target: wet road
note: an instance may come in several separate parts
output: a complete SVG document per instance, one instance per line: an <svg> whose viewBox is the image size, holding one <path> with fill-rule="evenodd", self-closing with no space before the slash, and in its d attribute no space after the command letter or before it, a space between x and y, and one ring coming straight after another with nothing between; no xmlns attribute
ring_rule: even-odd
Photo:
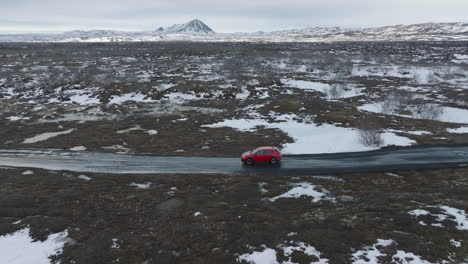
<svg viewBox="0 0 468 264"><path fill-rule="evenodd" d="M14 167L37 168L52 170L64 170L87 173L143 174L162 173L175 173L182 174L205 173L242 174L269 174L310 175L374 171L390 171L412 169L451 168L468 166L468 146L455 146L453 147L427 147L393 150L384 150L368 152L335 154L285 156L280 167L274 167L266 165L243 166L238 157L185 157L130 155L90 152L79 152L49 149L16 149L0 148L0 166Z"/></svg>

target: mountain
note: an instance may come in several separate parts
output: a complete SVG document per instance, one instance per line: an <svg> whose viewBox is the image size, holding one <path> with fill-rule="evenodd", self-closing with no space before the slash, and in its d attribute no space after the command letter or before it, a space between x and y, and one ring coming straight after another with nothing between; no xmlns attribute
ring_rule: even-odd
<svg viewBox="0 0 468 264"><path fill-rule="evenodd" d="M355 28L325 27L317 27L295 30L277 31L268 33L267 37L275 38L303 40L318 41L427 41L450 40L468 40L468 23L422 23L424 24L400 25L359 29Z"/></svg>
<svg viewBox="0 0 468 264"><path fill-rule="evenodd" d="M72 31L59 34L32 34L10 35L0 35L0 42L127 42L150 41L206 41L255 42L321 42L344 41L462 41L468 41L468 23L430 23L407 25L399 25L370 28L315 27L300 29L267 32L245 33L216 33L200 20L196 19L187 23L166 28L161 27L151 32L132 32L99 30L85 31Z"/></svg>
<svg viewBox="0 0 468 264"><path fill-rule="evenodd" d="M176 24L166 29L162 28L163 27L158 28L155 32L161 34L191 34L198 35L211 34L215 33L212 29L200 20L199 19L195 19L191 21L184 24Z"/></svg>

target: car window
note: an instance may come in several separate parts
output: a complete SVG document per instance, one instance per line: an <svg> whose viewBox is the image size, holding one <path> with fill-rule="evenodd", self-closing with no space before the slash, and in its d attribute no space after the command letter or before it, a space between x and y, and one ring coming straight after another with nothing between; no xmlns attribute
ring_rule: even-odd
<svg viewBox="0 0 468 264"><path fill-rule="evenodd" d="M256 155L263 155L264 153L264 151L262 150L260 150L254 153Z"/></svg>
<svg viewBox="0 0 468 264"><path fill-rule="evenodd" d="M264 150L264 154L271 154L274 152L271 150Z"/></svg>

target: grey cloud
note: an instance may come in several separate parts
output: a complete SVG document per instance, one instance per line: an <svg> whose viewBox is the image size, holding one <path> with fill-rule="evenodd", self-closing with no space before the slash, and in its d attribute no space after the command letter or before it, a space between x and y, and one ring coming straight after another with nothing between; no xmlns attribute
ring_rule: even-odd
<svg viewBox="0 0 468 264"><path fill-rule="evenodd" d="M219 32L248 31L265 30L263 31L286 29L299 27L332 25L345 26L379 26L393 24L404 24L426 22L439 22L468 21L466 13L468 9L468 1L464 0L347 0L242 0L233 1L205 0L85 0L78 1L63 0L0 0L3 15L0 19L0 31L17 29L19 31L42 29L56 30L91 29L151 30L158 26L167 26L194 18L200 18Z"/></svg>

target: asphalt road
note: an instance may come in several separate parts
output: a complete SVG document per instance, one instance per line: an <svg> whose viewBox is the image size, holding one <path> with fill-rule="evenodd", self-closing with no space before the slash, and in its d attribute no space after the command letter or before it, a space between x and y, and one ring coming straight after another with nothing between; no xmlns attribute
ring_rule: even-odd
<svg viewBox="0 0 468 264"><path fill-rule="evenodd" d="M275 167L267 165L244 166L238 157L183 157L116 154L91 152L79 152L51 149L18 149L0 148L0 166L9 167L39 168L50 170L64 170L87 173L140 174L169 173L185 174L204 173L245 174L270 174L305 175L330 174L354 172L380 171L384 172L388 171L463 167L468 166L468 146L456 146L452 147L422 147L394 150L384 150L368 152L335 154L284 156L281 165Z"/></svg>

